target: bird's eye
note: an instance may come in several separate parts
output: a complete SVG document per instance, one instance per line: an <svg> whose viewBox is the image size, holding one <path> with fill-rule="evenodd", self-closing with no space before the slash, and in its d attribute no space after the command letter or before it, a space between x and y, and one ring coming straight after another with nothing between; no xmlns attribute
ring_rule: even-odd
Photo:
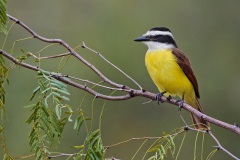
<svg viewBox="0 0 240 160"><path fill-rule="evenodd" d="M151 40L155 39L155 36L151 35L147 38L149 38Z"/></svg>
<svg viewBox="0 0 240 160"><path fill-rule="evenodd" d="M156 36L151 36L150 39L154 41L158 39L158 36L154 35Z"/></svg>

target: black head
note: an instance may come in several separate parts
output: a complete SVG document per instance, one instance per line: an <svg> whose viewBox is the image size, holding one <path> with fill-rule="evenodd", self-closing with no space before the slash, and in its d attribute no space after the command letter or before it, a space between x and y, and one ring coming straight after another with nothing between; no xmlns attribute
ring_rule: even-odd
<svg viewBox="0 0 240 160"><path fill-rule="evenodd" d="M162 31L165 32L163 31L170 32L171 33L170 29L169 29L165 27L155 27L149 30L150 31Z"/></svg>

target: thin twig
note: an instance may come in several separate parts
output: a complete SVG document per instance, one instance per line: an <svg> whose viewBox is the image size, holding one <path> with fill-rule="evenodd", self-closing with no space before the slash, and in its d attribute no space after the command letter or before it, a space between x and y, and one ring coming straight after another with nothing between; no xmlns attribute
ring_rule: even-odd
<svg viewBox="0 0 240 160"><path fill-rule="evenodd" d="M217 147L218 150L221 150L226 153L230 156L236 160L240 160L239 158L234 155L222 146L218 140L212 133L211 131L198 130L194 128L190 127L187 125L185 126L185 130L189 130L196 131L199 133L200 132L204 133L208 133L214 140L217 144L218 145L213 147ZM184 119L182 117L182 119L184 122L185 123Z"/></svg>
<svg viewBox="0 0 240 160"><path fill-rule="evenodd" d="M71 54L72 53L67 52L69 53L65 53L51 56L39 57L41 58L37 57L38 60L47 59L51 59L61 57L67 56Z"/></svg>
<svg viewBox="0 0 240 160"><path fill-rule="evenodd" d="M50 59L62 57L67 56L72 54L69 52L55 55L52 56L38 57L37 56L33 54L28 52L28 53L34 57L39 60L46 59ZM79 45L75 47L74 50L80 47L82 45ZM38 53L43 51L41 50L42 51L38 51Z"/></svg>
<svg viewBox="0 0 240 160"><path fill-rule="evenodd" d="M180 118L181 118L185 125L186 126L188 126L186 122L182 116L180 114Z"/></svg>
<svg viewBox="0 0 240 160"><path fill-rule="evenodd" d="M137 85L140 89L141 90L142 90L144 89L140 86L142 85L140 85L132 78L127 74L124 72L119 68L108 60L101 54L99 54L101 53L94 50L87 46L86 45L83 41L83 43L82 47L87 49L91 51L99 56L105 61L120 72L129 79Z"/></svg>
<svg viewBox="0 0 240 160"><path fill-rule="evenodd" d="M59 154L53 155L49 155L48 158L49 159L57 158L62 157L73 157L77 156L77 153L71 154L61 153Z"/></svg>
<svg viewBox="0 0 240 160"><path fill-rule="evenodd" d="M14 157L14 160L19 159L24 159L28 158L33 157L36 155L34 154L29 154L31 155L17 157Z"/></svg>
<svg viewBox="0 0 240 160"><path fill-rule="evenodd" d="M105 150L106 150L119 145L130 142L130 141L141 140L153 140L165 138L169 136L175 136L185 131L184 130L184 129L180 130L178 132L171 134L158 137L146 137L132 138L119 142L108 146L105 146Z"/></svg>
<svg viewBox="0 0 240 160"><path fill-rule="evenodd" d="M117 143L107 146L105 146L105 150L107 150L111 148L122 144L127 143L131 141L140 140L153 140L162 138L164 137L140 137L138 138L131 138Z"/></svg>
<svg viewBox="0 0 240 160"><path fill-rule="evenodd" d="M10 32L12 28L16 22L13 22L9 28L5 38L4 39L2 46L1 50L2 49L4 49L6 42L8 38Z"/></svg>
<svg viewBox="0 0 240 160"><path fill-rule="evenodd" d="M216 146L218 150L221 150L226 153L230 156L236 160L240 160L240 159L231 153L221 145L221 144L218 140L212 133L210 130L208 133L214 140L217 144L217 146Z"/></svg>
<svg viewBox="0 0 240 160"><path fill-rule="evenodd" d="M143 104L147 104L152 102L154 100L150 100L148 101L141 103Z"/></svg>
<svg viewBox="0 0 240 160"><path fill-rule="evenodd" d="M68 77L67 78L73 79L84 82L92 84L100 87L112 90L121 91L128 91L126 89L116 88L106 86L96 83L93 82L88 80L75 77L67 75L62 76L64 77Z"/></svg>

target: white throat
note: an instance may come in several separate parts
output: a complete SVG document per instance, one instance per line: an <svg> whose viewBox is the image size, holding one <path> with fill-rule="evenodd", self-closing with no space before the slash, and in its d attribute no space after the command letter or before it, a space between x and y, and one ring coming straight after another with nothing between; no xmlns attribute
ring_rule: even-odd
<svg viewBox="0 0 240 160"><path fill-rule="evenodd" d="M147 42L142 42L144 43L148 46L148 50L151 51L158 50L173 49L174 47L174 45L173 44L169 44L157 42L149 41L145 41Z"/></svg>

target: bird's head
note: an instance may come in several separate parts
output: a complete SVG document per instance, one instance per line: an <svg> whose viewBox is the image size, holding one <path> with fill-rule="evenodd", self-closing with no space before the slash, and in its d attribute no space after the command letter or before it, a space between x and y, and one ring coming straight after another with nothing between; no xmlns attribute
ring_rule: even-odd
<svg viewBox="0 0 240 160"><path fill-rule="evenodd" d="M173 36L171 32L168 28L164 27L156 27L146 31L148 32L139 37L134 40L134 41L138 42L142 42L146 44L148 46L149 50L155 50L170 49L177 48L177 46Z"/></svg>

